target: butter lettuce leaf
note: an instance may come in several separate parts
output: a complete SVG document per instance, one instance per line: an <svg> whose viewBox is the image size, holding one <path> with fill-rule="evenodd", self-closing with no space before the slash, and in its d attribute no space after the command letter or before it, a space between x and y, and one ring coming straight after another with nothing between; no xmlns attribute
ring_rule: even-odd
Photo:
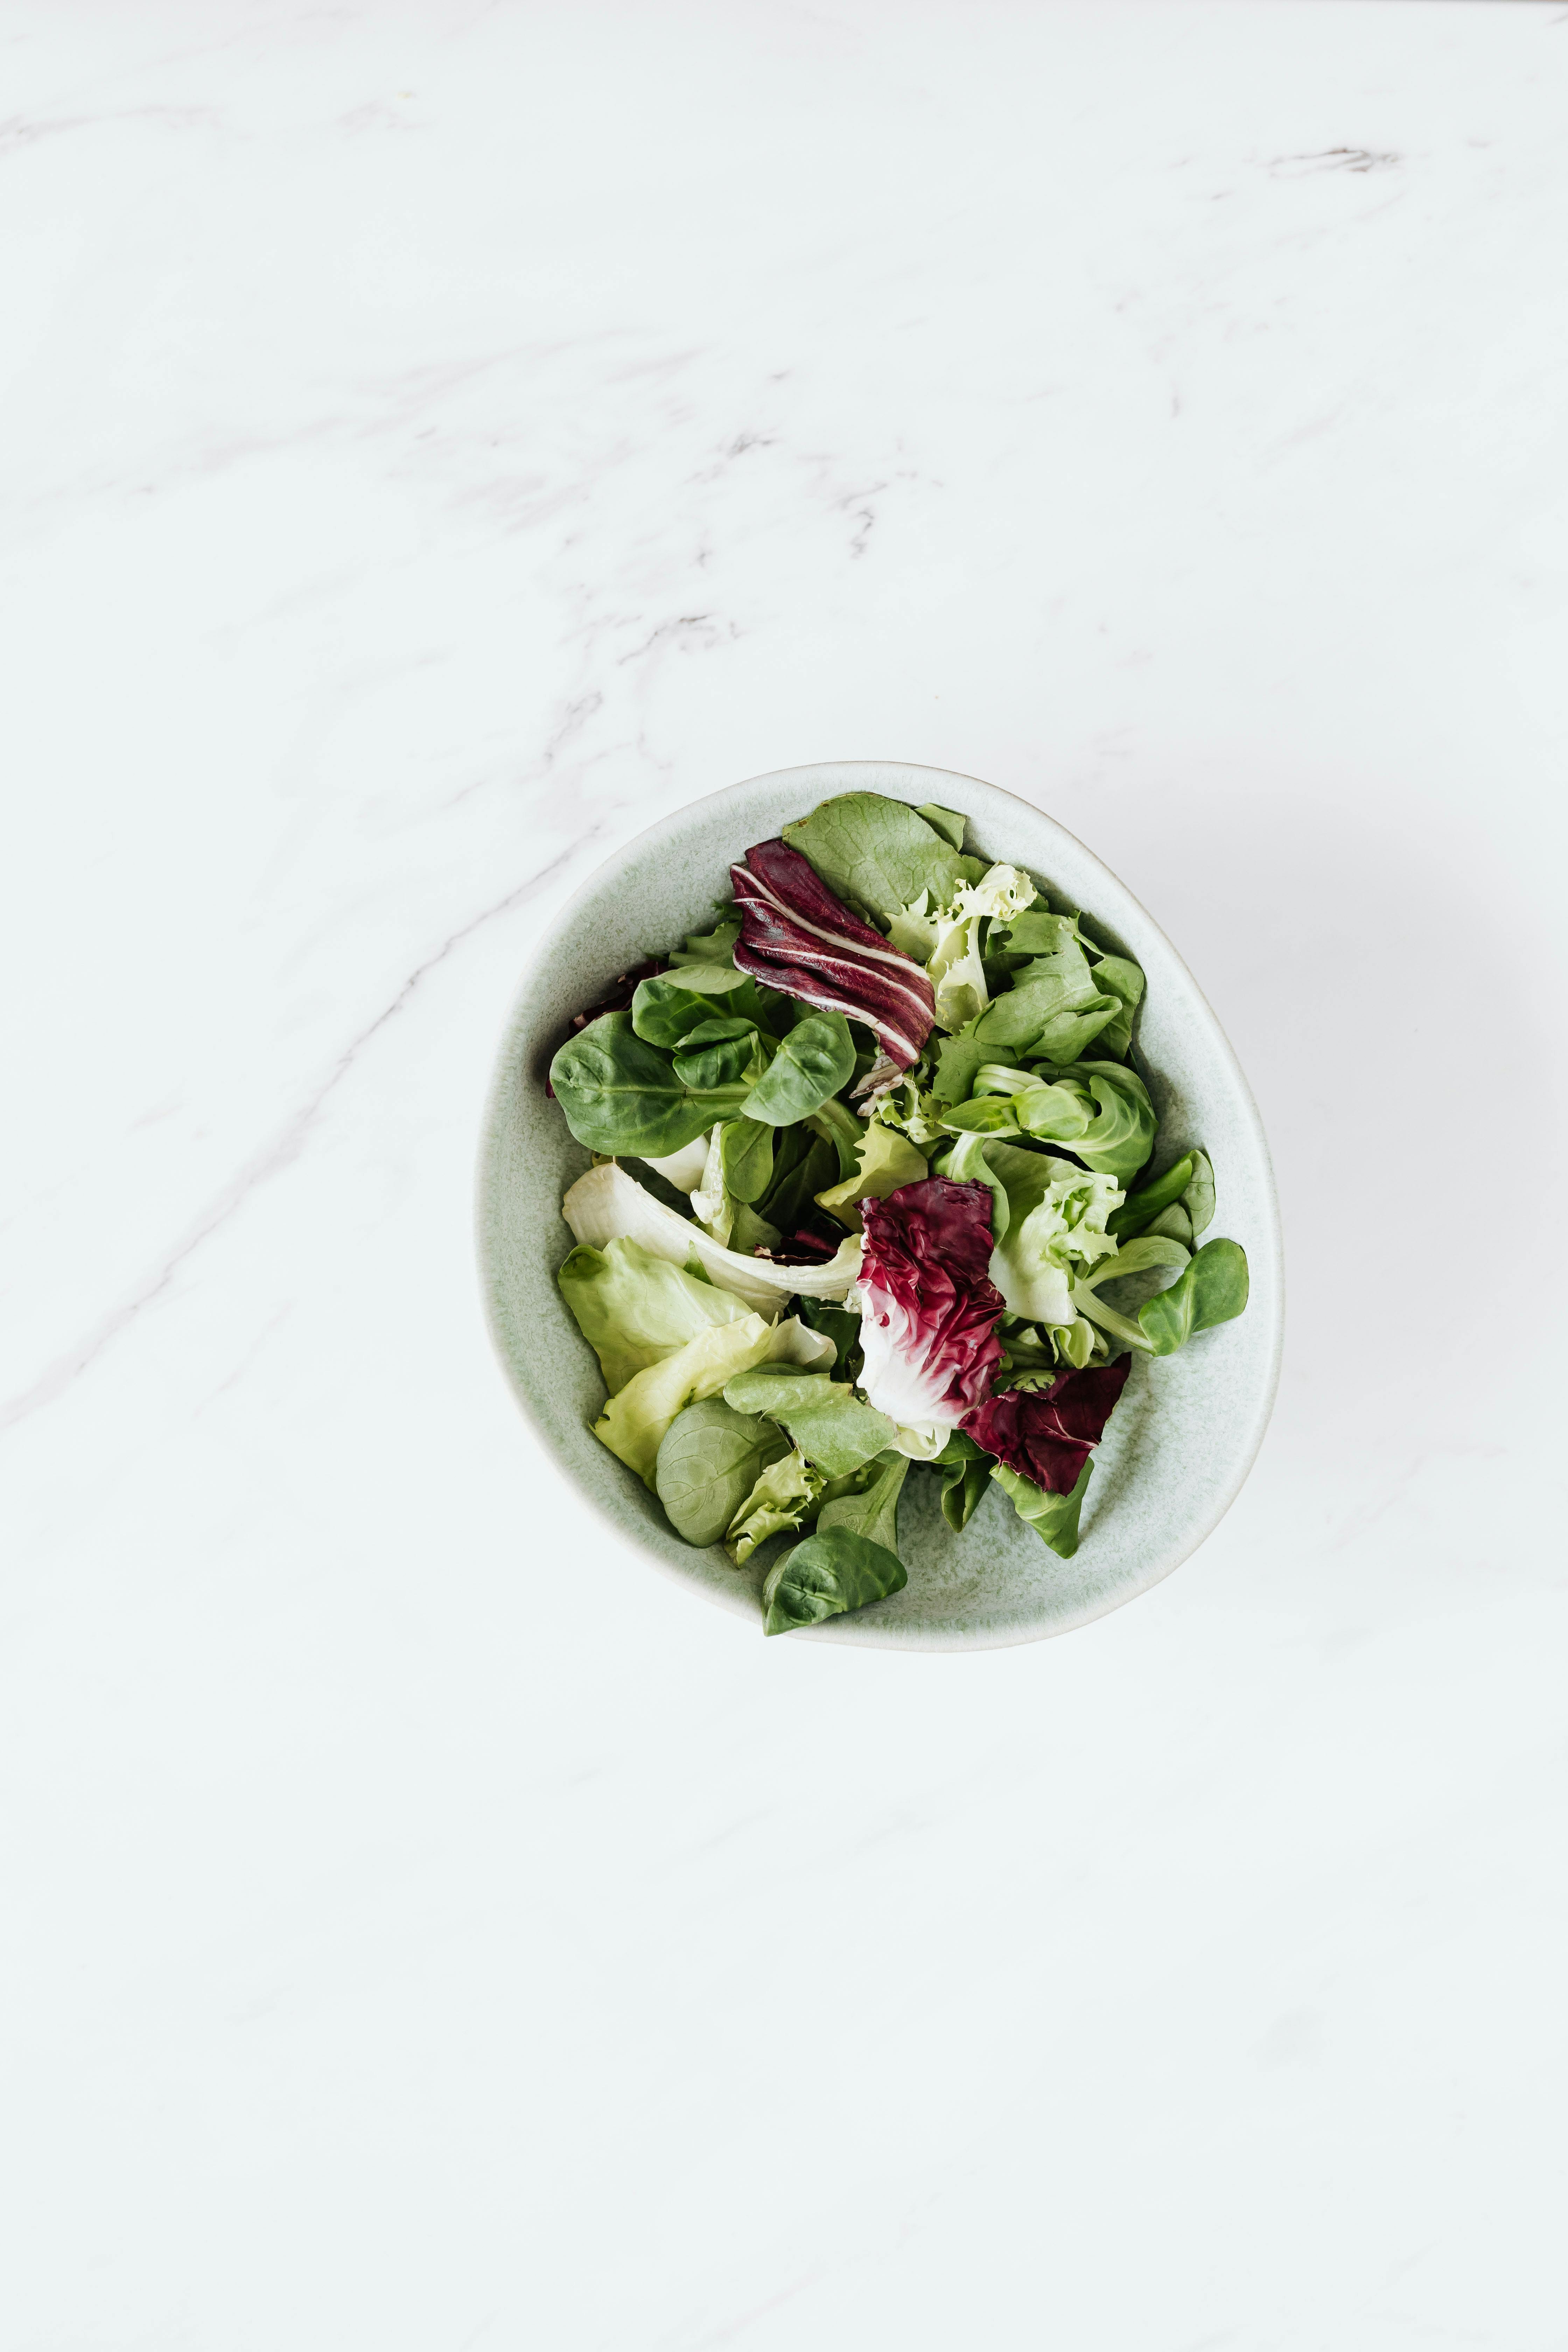
<svg viewBox="0 0 1568 2352"><path fill-rule="evenodd" d="M742 1299L647 1250L632 1238L611 1239L603 1250L579 1245L571 1252L558 1271L557 1281L580 1328L598 1356L607 1389L613 1396L637 1373L673 1354L707 1330L745 1319L748 1311Z"/></svg>

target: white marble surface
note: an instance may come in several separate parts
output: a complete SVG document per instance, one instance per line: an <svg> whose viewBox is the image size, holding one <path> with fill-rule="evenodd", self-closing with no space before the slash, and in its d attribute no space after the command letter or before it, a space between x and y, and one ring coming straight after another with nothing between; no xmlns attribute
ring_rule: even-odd
<svg viewBox="0 0 1568 2352"><path fill-rule="evenodd" d="M1506 5L510 5L13 4L4 25L6 701L5 1558L1 1584L5 2352L793 2352L800 2347L1263 2352L1562 2347L1564 1598L1552 1235L1558 1185L1568 524L1568 11ZM612 1591L575 1571L608 1538L542 1460L486 1351L470 1257L469 1175L489 1062L515 979L555 898L659 810L766 767L853 755L945 763L1037 799L1119 869L1189 955L1251 1075L1278 1155L1293 1288L1285 1388L1260 1466L1221 1532L1152 1597L1067 1641L964 1660L768 1644L625 1559Z"/></svg>

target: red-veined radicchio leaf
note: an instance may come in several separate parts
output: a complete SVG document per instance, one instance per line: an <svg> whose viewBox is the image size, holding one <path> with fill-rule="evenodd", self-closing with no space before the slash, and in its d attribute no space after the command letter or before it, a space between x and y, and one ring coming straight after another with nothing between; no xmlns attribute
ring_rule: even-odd
<svg viewBox="0 0 1568 2352"><path fill-rule="evenodd" d="M992 1249L992 1193L984 1184L928 1178L901 1187L884 1200L863 1202L864 1252L858 1284L862 1305L863 1389L869 1402L902 1426L957 1426L986 1395L1002 1354L994 1326L1005 1303L987 1276Z"/></svg>
<svg viewBox="0 0 1568 2352"><path fill-rule="evenodd" d="M1072 1490L1119 1398L1130 1370L1131 1358L1125 1356L1109 1364L1063 1372L1046 1391L1009 1391L988 1399L963 1423L964 1433L1019 1475L1048 1493L1066 1495Z"/></svg>
<svg viewBox="0 0 1568 2352"><path fill-rule="evenodd" d="M837 1011L873 1028L889 1057L902 1070L915 1062L934 1022L934 991L923 969L850 911L822 880L803 854L778 838L753 846L731 870L742 933L732 952L736 968L778 991L823 1010Z"/></svg>

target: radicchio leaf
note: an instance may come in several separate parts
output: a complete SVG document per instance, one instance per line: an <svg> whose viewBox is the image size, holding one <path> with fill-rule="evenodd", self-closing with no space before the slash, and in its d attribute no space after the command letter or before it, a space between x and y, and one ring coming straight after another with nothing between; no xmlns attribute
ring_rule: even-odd
<svg viewBox="0 0 1568 2352"><path fill-rule="evenodd" d="M923 970L851 911L820 878L805 857L780 838L751 847L743 863L731 867L743 928L733 952L735 968L774 989L825 1011L837 1011L873 1028L889 1059L901 1071L915 1062L931 1030L935 1009L934 991Z"/></svg>
<svg viewBox="0 0 1568 2352"><path fill-rule="evenodd" d="M884 1200L863 1202L864 1254L859 1281L864 1361L860 1385L868 1400L901 1427L958 1426L986 1396L1002 1354L995 1326L1004 1301L987 1275L992 1250L992 1195L984 1184L929 1178L904 1186Z"/></svg>
<svg viewBox="0 0 1568 2352"><path fill-rule="evenodd" d="M1109 1364L1062 1373L1047 1391L1010 1391L987 1399L963 1421L964 1433L1016 1474L1047 1493L1070 1495L1119 1398L1131 1367L1131 1358L1123 1357Z"/></svg>

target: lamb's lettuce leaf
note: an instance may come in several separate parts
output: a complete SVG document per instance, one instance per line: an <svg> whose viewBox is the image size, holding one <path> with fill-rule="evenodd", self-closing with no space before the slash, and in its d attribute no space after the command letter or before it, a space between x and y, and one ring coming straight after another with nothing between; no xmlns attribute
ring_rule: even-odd
<svg viewBox="0 0 1568 2352"><path fill-rule="evenodd" d="M987 1061L975 1072L973 1097L949 1109L943 1126L954 1133L1017 1134L1063 1145L1096 1171L1126 1180L1144 1163L1152 1146L1157 1117L1142 1081L1132 1070L1119 1064L1095 1062L1031 1072Z"/></svg>
<svg viewBox="0 0 1568 2352"><path fill-rule="evenodd" d="M961 1432L952 1431L935 1465L942 1472L942 1510L948 1526L956 1533L963 1531L987 1489L993 1459L983 1447Z"/></svg>
<svg viewBox="0 0 1568 2352"><path fill-rule="evenodd" d="M1092 1458L1086 1461L1070 1495L1049 1494L998 1462L990 1474L1012 1499L1019 1517L1032 1527L1052 1550L1064 1559L1073 1556L1079 1547L1080 1510L1094 1467Z"/></svg>
<svg viewBox="0 0 1568 2352"><path fill-rule="evenodd" d="M1232 1239L1215 1239L1199 1249L1177 1281L1139 1308L1138 1321L1154 1355L1172 1354L1195 1333L1241 1315L1248 1300L1248 1272L1245 1251Z"/></svg>
<svg viewBox="0 0 1568 2352"><path fill-rule="evenodd" d="M719 924L707 933L687 935L681 948L673 951L668 960L672 968L687 967L698 963L708 963L721 967L732 967L733 948L740 936L742 925L730 902L725 902L725 909Z"/></svg>
<svg viewBox="0 0 1568 2352"><path fill-rule="evenodd" d="M718 1397L712 1395L685 1408L674 1420L658 1449L655 1469L656 1490L670 1523L688 1542L700 1547L714 1544L724 1537L737 1511L768 1465L788 1452L788 1439L773 1422L736 1412Z"/></svg>
<svg viewBox="0 0 1568 2352"><path fill-rule="evenodd" d="M1130 1050L1133 1018L1144 991L1144 976L1141 969L1128 959L1105 955L1094 968L1093 978L1100 992L1118 997L1121 1009L1102 1027L1094 1042L1099 1055L1123 1058Z"/></svg>
<svg viewBox="0 0 1568 2352"><path fill-rule="evenodd" d="M841 794L819 805L808 817L783 826L783 839L805 856L819 877L841 898L854 901L885 923L927 891L931 904L946 906L963 872L961 858L949 839L910 806L872 793Z"/></svg>
<svg viewBox="0 0 1568 2352"><path fill-rule="evenodd" d="M841 1526L814 1534L784 1554L770 1572L763 1588L764 1633L776 1634L862 1607L904 1587L908 1580L904 1566L890 1549Z"/></svg>
<svg viewBox="0 0 1568 2352"><path fill-rule="evenodd" d="M748 1310L741 1299L648 1251L632 1238L612 1238L603 1250L578 1245L571 1252L558 1271L557 1282L580 1328L599 1358L607 1390L614 1395L637 1373L669 1356L709 1329L745 1319Z"/></svg>
<svg viewBox="0 0 1568 2352"><path fill-rule="evenodd" d="M897 1508L910 1465L907 1455L893 1450L878 1454L860 1475L865 1481L857 1491L832 1496L823 1503L816 1521L819 1533L841 1527L895 1553Z"/></svg>

